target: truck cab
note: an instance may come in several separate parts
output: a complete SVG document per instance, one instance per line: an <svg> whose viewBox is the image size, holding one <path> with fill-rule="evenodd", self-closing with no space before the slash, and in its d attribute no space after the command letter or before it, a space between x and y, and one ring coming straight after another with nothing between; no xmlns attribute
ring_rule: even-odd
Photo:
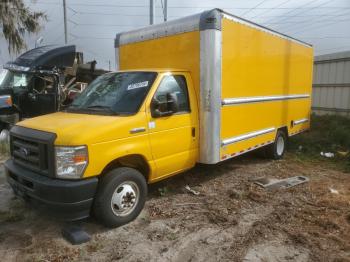
<svg viewBox="0 0 350 262"><path fill-rule="evenodd" d="M61 215L66 215L65 219L80 219L89 215L92 206L95 214L103 223L109 226L119 225L135 216L135 209L143 206L147 189L146 183L151 183L193 167L198 159L198 103L190 75L187 71L173 69L165 70L149 70L123 71L105 74L95 79L66 110L22 121L12 128L10 137L11 159L6 162L8 180L16 193ZM122 174L116 176L116 172Z"/></svg>
<svg viewBox="0 0 350 262"><path fill-rule="evenodd" d="M58 79L54 74L42 73L34 73L3 69L0 74L0 92L2 104L2 109L6 108L8 112L12 111L14 113L20 113L21 118L26 118L54 112L57 110L57 93ZM13 104L8 104L4 103L6 95L10 97L10 100ZM0 119L4 118L5 112L2 112ZM9 108L14 104L18 106L13 107ZM5 124L7 121L3 121Z"/></svg>

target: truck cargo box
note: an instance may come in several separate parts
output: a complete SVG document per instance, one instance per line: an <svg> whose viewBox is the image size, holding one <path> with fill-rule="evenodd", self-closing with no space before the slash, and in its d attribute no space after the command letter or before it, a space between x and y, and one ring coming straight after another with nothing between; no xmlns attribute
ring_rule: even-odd
<svg viewBox="0 0 350 262"><path fill-rule="evenodd" d="M277 130L283 129L290 136L308 129L310 116L312 78L313 48L308 44L218 9L215 9L191 16L116 35L115 41L117 70L153 68L180 68L190 71L199 103L200 126L199 163L213 164L274 142Z"/></svg>

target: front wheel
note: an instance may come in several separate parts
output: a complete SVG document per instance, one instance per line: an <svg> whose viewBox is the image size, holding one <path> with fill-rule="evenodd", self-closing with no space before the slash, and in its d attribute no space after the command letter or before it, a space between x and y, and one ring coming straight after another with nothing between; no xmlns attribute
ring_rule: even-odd
<svg viewBox="0 0 350 262"><path fill-rule="evenodd" d="M272 159L277 160L282 158L285 152L287 144L287 138L286 133L281 130L279 130L276 135L275 142L272 144L268 146L267 145L266 152L267 156Z"/></svg>
<svg viewBox="0 0 350 262"><path fill-rule="evenodd" d="M144 206L147 194L147 184L143 175L138 171L132 168L122 167L113 170L109 172L101 179L96 196L93 209L95 217L103 224L108 227L118 227L134 220L142 210Z"/></svg>

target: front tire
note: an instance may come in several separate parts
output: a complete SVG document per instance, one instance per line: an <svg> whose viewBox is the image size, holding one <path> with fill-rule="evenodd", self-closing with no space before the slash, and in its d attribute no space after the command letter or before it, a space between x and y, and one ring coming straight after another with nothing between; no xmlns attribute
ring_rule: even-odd
<svg viewBox="0 0 350 262"><path fill-rule="evenodd" d="M279 130L276 135L275 142L267 147L266 150L266 155L270 158L276 160L282 159L284 155L286 150L287 142L287 137L285 132L281 130Z"/></svg>
<svg viewBox="0 0 350 262"><path fill-rule="evenodd" d="M145 177L138 171L132 168L122 167L113 170L109 172L101 179L95 199L93 209L95 217L104 225L111 228L117 227L123 225L132 221L139 215L143 208L147 197L147 185Z"/></svg>

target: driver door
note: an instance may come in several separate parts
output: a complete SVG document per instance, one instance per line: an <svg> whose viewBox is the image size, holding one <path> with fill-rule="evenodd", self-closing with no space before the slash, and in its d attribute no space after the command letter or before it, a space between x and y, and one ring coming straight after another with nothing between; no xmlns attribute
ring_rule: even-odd
<svg viewBox="0 0 350 262"><path fill-rule="evenodd" d="M156 167L156 171L151 180L157 180L163 177L169 176L190 168L194 166L196 162L198 153L198 113L196 100L189 74L177 73L179 74L164 74L159 85L153 95L152 100L155 98L160 102L164 102L170 94L174 94L178 102L178 112L169 115L161 116L152 116L152 101L149 101L147 112L149 133L152 154Z"/></svg>
<svg viewBox="0 0 350 262"><path fill-rule="evenodd" d="M57 110L57 81L55 77L50 75L38 75L33 77L33 83L30 94L29 92L28 97L30 103L30 107L27 112L28 116L32 117L46 114L56 112Z"/></svg>

